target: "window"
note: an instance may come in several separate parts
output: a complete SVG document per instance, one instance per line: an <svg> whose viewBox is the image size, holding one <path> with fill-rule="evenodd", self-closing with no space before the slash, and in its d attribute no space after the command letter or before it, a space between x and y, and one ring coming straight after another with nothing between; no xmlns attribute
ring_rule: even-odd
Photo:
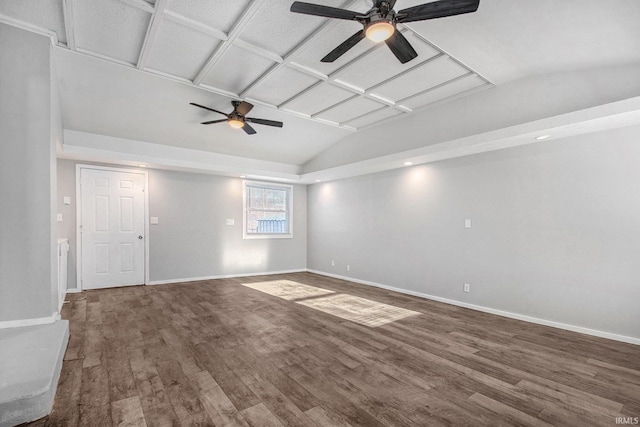
<svg viewBox="0 0 640 427"><path fill-rule="evenodd" d="M292 218L291 214L292 198L292 186L288 185L258 182L244 181L243 195L244 207L243 227L244 233L244 238L292 238Z"/></svg>

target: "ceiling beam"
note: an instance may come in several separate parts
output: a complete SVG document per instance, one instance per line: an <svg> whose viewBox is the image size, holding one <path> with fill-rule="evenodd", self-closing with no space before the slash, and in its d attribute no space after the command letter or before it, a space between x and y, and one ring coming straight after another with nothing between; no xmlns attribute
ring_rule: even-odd
<svg viewBox="0 0 640 427"><path fill-rule="evenodd" d="M289 64L296 55L301 51L313 40L322 33L326 31L329 27L335 24L335 20L326 19L324 23L298 44L288 53L283 57L283 61L275 65L268 70L255 80L240 94L242 98L248 96L253 90L266 81L266 79L282 67ZM353 0L346 3L343 7L348 9L360 3L360 0Z"/></svg>
<svg viewBox="0 0 640 427"><path fill-rule="evenodd" d="M408 30L412 33L419 39L432 47L437 50L445 54L452 60L468 70L473 72L486 82L491 85L495 86L495 83L465 63L449 53L449 52L432 42L417 31L412 25L408 24L398 24L403 28Z"/></svg>
<svg viewBox="0 0 640 427"><path fill-rule="evenodd" d="M135 8L149 13L153 13L154 11L154 6L149 3L143 0L119 0L122 2L131 6Z"/></svg>
<svg viewBox="0 0 640 427"><path fill-rule="evenodd" d="M275 53L268 50L245 41L239 38L236 38L235 45L241 48L256 54L262 57L277 63L283 63L283 58Z"/></svg>
<svg viewBox="0 0 640 427"><path fill-rule="evenodd" d="M322 80L314 84L283 102L278 107L284 107L291 102L325 81L334 86L347 90L360 96L366 97L370 99L378 102L382 105L390 105L389 103L370 96L370 91L352 85L339 79L339 77L349 68L360 61L360 60L386 45L383 43L378 43L373 46L359 55L355 57L327 76L309 67L304 66L292 61L285 62L288 66L304 73ZM430 61L430 58L420 63L403 72L404 73L418 66ZM341 101L321 111L323 112L343 103L345 101ZM408 112L406 108L396 108L401 111ZM321 112L316 112L311 117L313 118ZM287 56L286 61L291 56ZM391 105L395 108L397 106Z"/></svg>
<svg viewBox="0 0 640 427"><path fill-rule="evenodd" d="M318 116L332 109L347 103L354 100L358 98L359 96L358 94L354 94L354 95L343 100L339 102L321 110L311 115L311 118L316 119L320 117ZM329 120L323 119L327 122Z"/></svg>
<svg viewBox="0 0 640 427"><path fill-rule="evenodd" d="M148 60L153 44L157 36L165 9L167 5L168 0L156 0L154 11L151 16L149 22L143 45L140 52L137 64L137 69L144 69Z"/></svg>
<svg viewBox="0 0 640 427"><path fill-rule="evenodd" d="M63 0L63 10L64 24L67 43L67 47L71 50L76 50L75 33L75 25L73 7L73 0Z"/></svg>
<svg viewBox="0 0 640 427"><path fill-rule="evenodd" d="M164 18L175 23L189 28L194 30L214 37L225 42L228 38L227 34L220 30L179 14L175 12L169 10L165 10L164 14Z"/></svg>
<svg viewBox="0 0 640 427"><path fill-rule="evenodd" d="M410 95L397 101L399 103L403 103L409 100L440 88L447 85L454 83L458 81L475 75L477 76L477 74L471 71L443 82L437 85L421 91Z"/></svg>
<svg viewBox="0 0 640 427"><path fill-rule="evenodd" d="M249 5L228 35L226 40L215 50L198 73L196 77L193 81L195 85L200 85L205 77L214 66L228 50L247 24L258 10L267 0L254 0Z"/></svg>

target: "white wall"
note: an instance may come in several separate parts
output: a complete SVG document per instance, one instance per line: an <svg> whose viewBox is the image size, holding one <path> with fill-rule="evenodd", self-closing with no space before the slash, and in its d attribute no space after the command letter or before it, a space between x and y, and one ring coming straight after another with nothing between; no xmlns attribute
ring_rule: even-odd
<svg viewBox="0 0 640 427"><path fill-rule="evenodd" d="M52 208L52 199L55 193L55 153L53 149L51 115L50 46L48 38L9 26L0 23L0 198L2 205L0 212L0 321L18 320L48 317L57 309L56 285L55 220Z"/></svg>
<svg viewBox="0 0 640 427"><path fill-rule="evenodd" d="M499 310L640 339L640 166L640 127L627 128L525 146L310 186L308 190L308 268ZM465 229L463 221L468 218L472 220L472 229ZM462 293L464 283L471 284L471 293Z"/></svg>
<svg viewBox="0 0 640 427"><path fill-rule="evenodd" d="M159 225L150 225L150 282L178 281L202 277L251 274L306 269L306 186L294 186L293 199L293 213L294 237L290 239L242 239L242 180L238 178L149 169L149 216L159 217ZM75 174L76 163L87 163L68 160L58 160L58 212L63 213L64 222L59 223L58 236L70 238L69 269L69 288L75 287L76 271ZM72 205L63 205L63 196L72 196ZM226 219L235 219L235 226L226 226Z"/></svg>

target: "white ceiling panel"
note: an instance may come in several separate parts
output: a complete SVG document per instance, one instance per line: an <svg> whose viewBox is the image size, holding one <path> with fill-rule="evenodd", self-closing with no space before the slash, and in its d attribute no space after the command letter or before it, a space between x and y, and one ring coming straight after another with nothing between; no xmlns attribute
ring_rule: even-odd
<svg viewBox="0 0 640 427"><path fill-rule="evenodd" d="M150 14L116 0L83 0L74 2L75 39L78 49L84 49L136 65L147 30Z"/></svg>
<svg viewBox="0 0 640 427"><path fill-rule="evenodd" d="M164 19L161 24L157 35L152 47L147 67L153 69L191 80L193 79L212 53L219 45L220 41L210 36Z"/></svg>
<svg viewBox="0 0 640 427"><path fill-rule="evenodd" d="M380 121L404 114L398 110L390 107L386 107L375 111L371 113L355 119L345 124L356 128L359 128L374 124Z"/></svg>
<svg viewBox="0 0 640 427"><path fill-rule="evenodd" d="M266 71L275 64L274 62L244 49L235 46L231 46L205 77L203 81L204 84L225 90L230 92L239 94Z"/></svg>
<svg viewBox="0 0 640 427"><path fill-rule="evenodd" d="M403 75L382 85L381 87L374 88L372 92L385 98L397 101L445 82L468 72L468 70L447 57L441 57L419 66Z"/></svg>
<svg viewBox="0 0 640 427"><path fill-rule="evenodd" d="M281 56L285 55L289 52L304 39L324 23L327 19L296 13L289 12L292 2L288 0L269 0L264 3L243 30L242 39L246 41L274 52ZM337 7L342 5L342 0L326 0L321 3L327 6Z"/></svg>
<svg viewBox="0 0 640 427"><path fill-rule="evenodd" d="M310 86L319 81L312 77L285 66L280 68L271 75L264 82L251 92L251 97L262 100L273 105L279 105Z"/></svg>
<svg viewBox="0 0 640 427"><path fill-rule="evenodd" d="M298 97L286 103L283 107L287 109L292 110L310 115L314 114L332 106L350 97L355 96L352 92L342 89L325 82L323 82L304 93Z"/></svg>
<svg viewBox="0 0 640 427"><path fill-rule="evenodd" d="M403 101L401 104L413 109L433 103L442 100L460 93L486 84L485 81L476 75L470 75L438 87Z"/></svg>
<svg viewBox="0 0 640 427"><path fill-rule="evenodd" d="M159 10L145 45L154 0L67 0L74 17L65 25L62 0L0 0L0 21L36 32L39 27L56 32L60 43L54 51L63 53L67 75L60 78L64 125L69 128L113 135L264 159L303 162L353 130L325 125L337 121L339 126L364 128L394 116L402 117L417 109L469 95L472 91L518 79L567 72L587 72L640 64L640 0L535 0L482 0L477 13L398 25L420 56L402 66L384 44L377 46L366 38L333 63L322 63L320 59L362 28L359 23L290 13L291 0L166 0L165 15ZM230 97L243 95L256 100L256 116L283 118L285 129L268 129L249 139L222 126L199 126L200 118L210 115L187 104L192 101L230 112ZM306 0L315 3L366 12L373 0ZM91 57L91 53L136 65L143 45L144 72ZM65 43L66 29L73 30L78 52L70 53ZM407 110L375 105L384 103L374 95L407 106ZM398 0L396 11L429 0ZM355 87L366 91L366 96L355 95ZM295 112L311 115L310 120L295 116ZM252 146L257 140L262 149L254 152ZM148 71L164 72L164 79ZM271 68L284 59L284 64L276 69ZM222 138L210 146L211 138ZM195 77L198 84L186 83Z"/></svg>
<svg viewBox="0 0 640 427"><path fill-rule="evenodd" d="M225 32L229 32L235 23L249 4L251 0L169 0L167 9L183 16L189 18Z"/></svg>
<svg viewBox="0 0 640 427"><path fill-rule="evenodd" d="M0 0L0 14L2 14L22 21L29 22L45 29L55 31L59 42L66 43L66 37L62 4L62 0L30 0L12 1Z"/></svg>
<svg viewBox="0 0 640 427"><path fill-rule="evenodd" d="M65 49L54 49L60 82L60 97L65 129L75 130L185 148L291 164L302 164L352 131L329 126L257 104L248 116L285 122L283 128L255 125L256 135L248 135L241 130L232 129L225 123L204 126L200 122L225 117L188 104L194 102L225 112L232 112L231 98L208 92L194 86L188 85L88 56L70 52Z"/></svg>
<svg viewBox="0 0 640 427"><path fill-rule="evenodd" d="M396 75L440 53L440 52L411 33L407 31L404 35L414 48L418 54L417 58L405 64L400 63L386 45L382 45L363 57L354 64L345 68L336 74L337 78L350 84L354 85L363 89L367 89Z"/></svg>
<svg viewBox="0 0 640 427"><path fill-rule="evenodd" d="M319 114L317 117L329 121L339 123L343 123L365 114L381 108L383 105L377 102L364 97L359 97L347 101Z"/></svg>

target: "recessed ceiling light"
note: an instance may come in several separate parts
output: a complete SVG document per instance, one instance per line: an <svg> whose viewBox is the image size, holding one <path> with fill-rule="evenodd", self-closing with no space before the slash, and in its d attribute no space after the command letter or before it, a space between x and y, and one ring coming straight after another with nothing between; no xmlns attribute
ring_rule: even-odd
<svg viewBox="0 0 640 427"><path fill-rule="evenodd" d="M238 177L242 178L246 178L246 176L245 175L241 175Z"/></svg>
<svg viewBox="0 0 640 427"><path fill-rule="evenodd" d="M547 139L551 137L551 135L540 135L542 136L538 136L534 139L539 140L543 140Z"/></svg>
<svg viewBox="0 0 640 427"><path fill-rule="evenodd" d="M405 166L409 166L413 165L413 163L409 161L408 161L404 163Z"/></svg>
<svg viewBox="0 0 640 427"><path fill-rule="evenodd" d="M321 180L317 179L316 178L315 182L321 182Z"/></svg>
<svg viewBox="0 0 640 427"><path fill-rule="evenodd" d="M145 168L148 166L145 164L138 164L137 166L140 167Z"/></svg>

